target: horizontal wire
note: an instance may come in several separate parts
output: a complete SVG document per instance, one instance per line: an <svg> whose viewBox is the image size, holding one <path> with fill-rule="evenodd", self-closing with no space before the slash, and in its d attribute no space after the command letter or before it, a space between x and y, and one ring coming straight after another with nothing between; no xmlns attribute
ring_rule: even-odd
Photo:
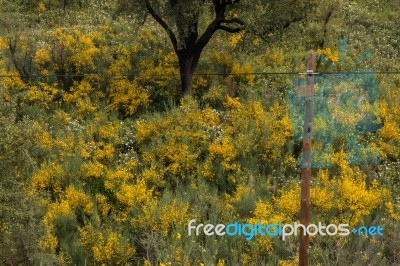
<svg viewBox="0 0 400 266"><path fill-rule="evenodd" d="M194 73L193 76L234 76L257 75L306 75L311 73L303 72L249 72L245 73ZM310 74L319 75L333 75L337 74L344 75L370 75L374 74L383 75L395 75L400 74L400 71L367 71L365 72L313 72ZM0 75L0 78L14 78L21 77L19 78L42 77L84 77L94 75L100 75L97 73L73 74L66 74L46 75L48 76L34 74L21 76L19 75ZM160 74L146 74L140 73L135 72L135 73L116 74L110 75L100 74L101 77L122 77L135 75L151 77L152 76L156 77L160 77ZM168 74L163 76L183 76L187 74L181 74L177 73L175 74Z"/></svg>

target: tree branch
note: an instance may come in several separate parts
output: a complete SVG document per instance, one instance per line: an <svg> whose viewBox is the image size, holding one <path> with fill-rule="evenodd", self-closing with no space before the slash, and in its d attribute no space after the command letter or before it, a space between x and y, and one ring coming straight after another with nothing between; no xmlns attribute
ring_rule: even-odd
<svg viewBox="0 0 400 266"><path fill-rule="evenodd" d="M231 19L225 19L219 24L218 29L220 29L230 33L236 33L241 31L243 29L239 27L234 28L226 26L221 24L234 24L245 25L245 23L241 20L238 18L233 18Z"/></svg>
<svg viewBox="0 0 400 266"><path fill-rule="evenodd" d="M220 24L225 23L227 24L236 23L244 26L244 22L238 18L226 19L225 16L226 7L231 4L237 3L241 0L213 0L213 3L215 11L215 18L200 37L197 41L193 47L192 52L196 53L199 52L201 53L202 50L210 40L214 33L219 29L224 30L231 33L236 33L241 31L243 29L237 28L231 28Z"/></svg>
<svg viewBox="0 0 400 266"><path fill-rule="evenodd" d="M176 3L177 5L177 0L171 0L169 1L171 6L171 7L175 7Z"/></svg>
<svg viewBox="0 0 400 266"><path fill-rule="evenodd" d="M219 29L223 30L230 33L237 33L243 30L241 29L243 28L231 28L223 25L219 25L218 28Z"/></svg>
<svg viewBox="0 0 400 266"><path fill-rule="evenodd" d="M299 22L305 18L302 16L298 17L296 17L288 21L284 24L282 28L285 29L286 29L294 23Z"/></svg>
<svg viewBox="0 0 400 266"><path fill-rule="evenodd" d="M223 19L225 18L225 14L226 8L228 4L225 0L213 0L213 4L216 15L216 19Z"/></svg>
<svg viewBox="0 0 400 266"><path fill-rule="evenodd" d="M245 24L241 19L237 18L234 18L230 19L225 19L221 22L224 23L228 24L235 23L242 25L246 25Z"/></svg>
<svg viewBox="0 0 400 266"><path fill-rule="evenodd" d="M149 1L150 0L145 0L147 9L151 15L164 29L167 33L173 45L175 51L177 54L178 49L178 45L177 40L175 35L171 29L168 25L155 11L152 7Z"/></svg>
<svg viewBox="0 0 400 266"><path fill-rule="evenodd" d="M322 50L324 47L326 36L328 28L329 27L327 27L332 15L337 10L338 6L339 5L331 5L328 10L326 14L325 13L323 28L323 36L322 40L321 40L319 45Z"/></svg>
<svg viewBox="0 0 400 266"><path fill-rule="evenodd" d="M193 47L192 51L200 51L204 48L211 38L220 25L221 21L222 20L215 19L207 28L197 41Z"/></svg>

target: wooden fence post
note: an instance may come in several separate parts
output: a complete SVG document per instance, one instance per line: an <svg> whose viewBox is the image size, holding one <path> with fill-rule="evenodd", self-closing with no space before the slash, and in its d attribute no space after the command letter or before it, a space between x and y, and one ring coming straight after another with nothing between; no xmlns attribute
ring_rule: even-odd
<svg viewBox="0 0 400 266"><path fill-rule="evenodd" d="M310 224L310 198L311 176L311 158L312 136L312 120L313 116L312 109L312 98L314 94L314 84L316 65L316 57L315 53L312 49L308 54L307 63L307 82L305 94L305 113L304 120L303 143L301 174L301 179L300 183L301 187L301 196L300 219L300 223L306 227ZM300 228L299 266L308 266L308 261L310 249L309 244L309 237L306 231Z"/></svg>

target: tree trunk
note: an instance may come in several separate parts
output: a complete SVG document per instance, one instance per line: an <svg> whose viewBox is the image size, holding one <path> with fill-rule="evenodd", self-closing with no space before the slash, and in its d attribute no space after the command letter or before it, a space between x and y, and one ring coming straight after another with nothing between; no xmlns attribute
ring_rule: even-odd
<svg viewBox="0 0 400 266"><path fill-rule="evenodd" d="M191 95L192 93L192 79L194 71L193 67L192 69L193 58L192 56L182 55L178 55L180 71L181 86L182 94L185 95Z"/></svg>
<svg viewBox="0 0 400 266"><path fill-rule="evenodd" d="M192 95L192 79L199 62L200 57L202 50L202 46L201 48L197 48L196 50L187 51L182 51L177 53L179 61L180 70L181 84L182 95Z"/></svg>

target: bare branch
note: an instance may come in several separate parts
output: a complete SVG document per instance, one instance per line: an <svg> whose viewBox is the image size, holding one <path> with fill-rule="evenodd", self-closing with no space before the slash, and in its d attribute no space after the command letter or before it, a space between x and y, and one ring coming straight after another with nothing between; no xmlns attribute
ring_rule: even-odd
<svg viewBox="0 0 400 266"><path fill-rule="evenodd" d="M219 25L218 28L219 29L223 30L230 33L237 33L242 31L244 29L240 28L231 28L223 25Z"/></svg>
<svg viewBox="0 0 400 266"><path fill-rule="evenodd" d="M179 51L178 50L178 45L177 40L175 35L171 29L168 25L155 11L151 5L149 1L150 0L145 0L147 9L151 15L164 29L167 33L173 45L175 52Z"/></svg>
<svg viewBox="0 0 400 266"><path fill-rule="evenodd" d="M201 51L206 45L210 40L213 35L218 28L221 22L221 20L216 19L212 22L211 22L207 28L200 37L197 41L193 47L193 51Z"/></svg>
<svg viewBox="0 0 400 266"><path fill-rule="evenodd" d="M237 18L234 18L230 19L225 19L221 22L224 23L228 24L235 23L242 25L246 25L245 24L241 19Z"/></svg>
<svg viewBox="0 0 400 266"><path fill-rule="evenodd" d="M302 17L296 17L288 21L283 25L283 29L285 29L292 25L294 23L302 21L305 18L301 16Z"/></svg>
<svg viewBox="0 0 400 266"><path fill-rule="evenodd" d="M215 18L211 24L207 28L203 34L200 37L194 46L192 51L198 51L201 53L202 50L210 40L214 33L219 29L224 30L228 32L235 33L239 32L243 29L237 28L231 28L220 24L224 23L229 24L236 23L242 25L246 24L238 18L226 19L225 16L226 6L239 2L239 0L213 0L213 3L215 11Z"/></svg>

